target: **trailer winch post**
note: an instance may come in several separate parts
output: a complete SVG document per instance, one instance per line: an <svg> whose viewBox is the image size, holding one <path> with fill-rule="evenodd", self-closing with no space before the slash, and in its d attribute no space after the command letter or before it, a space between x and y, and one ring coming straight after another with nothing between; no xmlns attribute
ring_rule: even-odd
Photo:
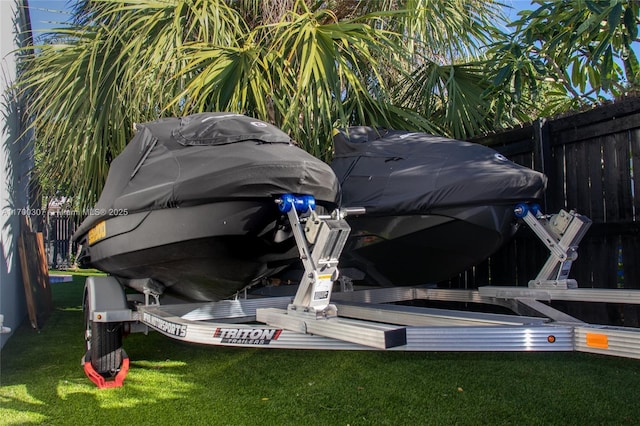
<svg viewBox="0 0 640 426"><path fill-rule="evenodd" d="M588 230L592 222L589 218L578 214L574 210L569 211L561 210L558 214L550 215L543 215L537 205L529 206L525 204L518 204L514 210L517 217L522 219L532 230L550 251L549 257L537 276L534 280L530 280L528 284L529 288L552 289L570 289L578 287L577 281L568 278L573 263L578 257L578 245Z"/></svg>
<svg viewBox="0 0 640 426"><path fill-rule="evenodd" d="M295 202L296 197L292 202L290 196L286 195L280 198L279 209L287 214L304 268L304 273L293 301L288 307L288 311L294 313L304 312L312 314L318 317L337 317L337 310L335 305L330 304L332 288L339 275L338 264L339 258L350 231L350 227L345 220L339 217L328 219L320 219L315 210L315 202ZM297 212L306 215L303 222ZM312 243L313 249L309 248Z"/></svg>
<svg viewBox="0 0 640 426"><path fill-rule="evenodd" d="M281 211L287 213L304 268L304 274L293 301L286 309L256 309L256 319L271 326L302 333L328 337L343 341L384 349L406 344L406 329L402 327L364 322L338 316L338 308L330 303L333 285L339 274L337 267L340 255L348 237L350 229L342 214L336 210L331 216L319 217L314 210L315 202L308 204L304 201L298 201L298 197L286 193L277 202ZM306 214L302 220L297 213Z"/></svg>

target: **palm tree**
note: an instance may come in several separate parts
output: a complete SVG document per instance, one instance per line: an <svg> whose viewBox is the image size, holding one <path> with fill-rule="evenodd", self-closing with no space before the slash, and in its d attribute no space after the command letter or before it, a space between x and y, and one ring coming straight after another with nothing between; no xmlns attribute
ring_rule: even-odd
<svg viewBox="0 0 640 426"><path fill-rule="evenodd" d="M217 110L240 112L271 122L288 132L303 148L327 161L332 154L331 133L336 126L365 124L436 132L463 137L486 127L489 105L474 86L482 75L481 67L464 64L481 60L480 47L485 42L497 11L494 1L462 0L332 0L285 0L266 2L259 0L164 0L82 0L76 4L71 25L55 31L27 60L19 84L31 96L28 112L37 131L38 172L68 186L81 209L90 206L100 193L111 161L123 148L133 133L133 124L165 116Z"/></svg>
<svg viewBox="0 0 640 426"><path fill-rule="evenodd" d="M541 115L548 116L574 109L592 106L640 88L640 64L636 53L640 40L638 30L640 23L640 3L636 0L589 1L583 0L533 0L533 10L521 12L520 18L511 24L513 31L509 34L501 34L489 52L492 57L494 81L494 92L511 93L518 103L523 97L536 102Z"/></svg>

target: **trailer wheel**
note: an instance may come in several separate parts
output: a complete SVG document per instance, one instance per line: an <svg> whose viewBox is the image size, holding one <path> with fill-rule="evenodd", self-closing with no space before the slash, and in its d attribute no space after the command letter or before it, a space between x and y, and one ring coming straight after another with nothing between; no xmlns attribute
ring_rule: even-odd
<svg viewBox="0 0 640 426"><path fill-rule="evenodd" d="M90 316L90 304L88 293L85 297L84 309L85 331L86 361L90 361L94 370L101 375L106 378L114 377L118 372L122 364L123 356L122 339L123 341L123 323L119 322L115 323L97 322L92 320Z"/></svg>

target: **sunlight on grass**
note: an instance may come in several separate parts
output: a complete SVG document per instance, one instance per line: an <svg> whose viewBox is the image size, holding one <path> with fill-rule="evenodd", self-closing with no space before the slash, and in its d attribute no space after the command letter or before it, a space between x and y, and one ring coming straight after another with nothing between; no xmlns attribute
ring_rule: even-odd
<svg viewBox="0 0 640 426"><path fill-rule="evenodd" d="M37 399L30 395L26 385L15 385L13 386L4 386L0 387L0 400L3 404L9 400L16 401L20 401L21 403L35 405L44 405L44 402Z"/></svg>
<svg viewBox="0 0 640 426"><path fill-rule="evenodd" d="M65 380L58 383L56 390L58 397L64 401L68 400L71 395L80 394L94 394L99 390L88 381L78 382L73 382Z"/></svg>
<svg viewBox="0 0 640 426"><path fill-rule="evenodd" d="M82 312L83 310L82 306L77 306L79 307L74 307L56 308L56 309L60 311L71 312Z"/></svg>
<svg viewBox="0 0 640 426"><path fill-rule="evenodd" d="M23 425L32 423L35 424L41 424L46 420L46 416L37 413L20 411L15 410L11 409L4 409L0 408L0 415L1 421L3 425Z"/></svg>
<svg viewBox="0 0 640 426"><path fill-rule="evenodd" d="M150 369L156 369L176 367L183 367L187 365L186 362L180 361L174 361L170 360L162 361L152 361L141 360L130 363L134 366Z"/></svg>
<svg viewBox="0 0 640 426"><path fill-rule="evenodd" d="M57 393L61 400L66 401L78 400L79 398L88 396L95 400L97 407L102 409L135 408L142 405L155 404L164 400L174 400L184 398L196 387L193 383L187 383L181 374L171 373L165 369L173 367L183 367L185 363L178 362L160 363L154 362L146 363L137 363L137 368L128 375L123 388L100 389L89 382L77 383L62 380L57 387ZM148 368L142 368L141 364L149 364Z"/></svg>
<svg viewBox="0 0 640 426"><path fill-rule="evenodd" d="M47 417L37 412L45 403L31 395L26 385L15 385L11 386L4 386L0 387L0 423L4 425L19 425L33 423L41 423L45 421ZM9 404L18 408L4 408Z"/></svg>

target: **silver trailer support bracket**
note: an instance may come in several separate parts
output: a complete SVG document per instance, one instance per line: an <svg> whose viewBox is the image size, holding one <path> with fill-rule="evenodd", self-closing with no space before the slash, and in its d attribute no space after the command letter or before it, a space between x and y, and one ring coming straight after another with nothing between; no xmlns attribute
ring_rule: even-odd
<svg viewBox="0 0 640 426"><path fill-rule="evenodd" d="M568 289L532 289L523 287L505 286L485 286L478 289L480 296L504 299L531 299L545 301L550 301L554 300L561 301L586 302L618 303L625 304L640 304L640 291L627 289L578 288Z"/></svg>
<svg viewBox="0 0 640 426"><path fill-rule="evenodd" d="M568 278L572 264L578 257L577 251L578 245L586 233L592 223L590 219L575 212L562 210L558 214L550 215L544 215L539 212L539 206L530 207L525 204L518 204L513 212L524 221L547 247L550 252L550 256L536 278L527 284L532 288L554 288L561 289L574 288L578 286L576 281Z"/></svg>
<svg viewBox="0 0 640 426"><path fill-rule="evenodd" d="M314 210L315 202L305 196L300 197L285 193L277 202L281 211L287 213L304 268L304 273L293 301L286 309L259 309L256 313L257 320L273 326L298 332L329 337L340 340L383 349L406 344L406 329L402 327L378 324L350 319L339 318L336 306L330 303L333 284L339 277L338 264L340 256L351 229L338 209L330 216L319 217ZM298 211L305 215L302 219L298 214Z"/></svg>
<svg viewBox="0 0 640 426"><path fill-rule="evenodd" d="M302 224L295 208L291 208L287 213L304 268L304 273L293 302L288 309L292 311L300 310L315 314L318 318L336 316L335 307L330 302L333 283L338 277L338 261L350 230L349 226L343 218L329 218L321 219L313 210ZM313 243L313 249L308 245Z"/></svg>

